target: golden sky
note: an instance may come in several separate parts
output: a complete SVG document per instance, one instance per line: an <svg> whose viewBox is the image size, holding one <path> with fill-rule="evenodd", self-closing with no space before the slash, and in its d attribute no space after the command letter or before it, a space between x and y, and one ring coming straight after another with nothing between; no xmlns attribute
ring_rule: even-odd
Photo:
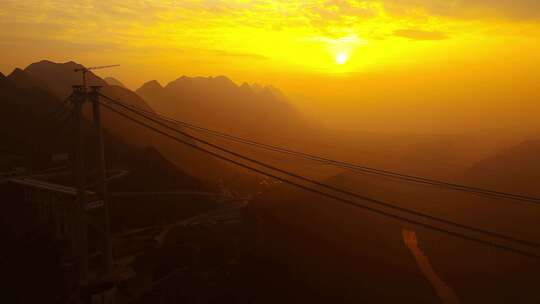
<svg viewBox="0 0 540 304"><path fill-rule="evenodd" d="M534 115L528 111L539 111L538 81L540 61L540 0L321 0L299 1L271 0L107 0L0 0L0 71L7 74L16 66L23 67L34 61L45 59L62 62L72 60L88 65L121 64L120 68L101 72L103 76L113 75L134 89L147 80L156 79L164 84L182 75L226 75L238 82L248 81L273 84L311 110L314 115L320 116L322 110L335 114L333 122L339 121L343 127L356 123L358 110L364 113L379 113L385 111L378 123L398 129L405 124L412 130L429 128L452 131L451 113L468 126L474 127L476 118L466 110L485 111L487 104L499 123L485 124L486 129L508 124L519 127L518 118L533 121ZM419 118L412 122L402 111L414 111ZM447 118L441 122L439 116Z"/></svg>

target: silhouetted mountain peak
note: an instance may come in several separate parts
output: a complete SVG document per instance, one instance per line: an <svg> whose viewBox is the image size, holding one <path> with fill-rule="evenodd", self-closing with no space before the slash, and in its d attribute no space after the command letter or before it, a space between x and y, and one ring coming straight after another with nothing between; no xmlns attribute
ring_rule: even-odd
<svg viewBox="0 0 540 304"><path fill-rule="evenodd" d="M103 79L107 82L107 84L115 86L120 86L118 87L126 88L126 87L122 82L117 79L113 77L107 77Z"/></svg>
<svg viewBox="0 0 540 304"><path fill-rule="evenodd" d="M194 77L189 77L184 75L166 85L165 89L182 90L206 90L210 89L219 90L231 90L238 89L238 86L231 80L227 76L205 77L200 76Z"/></svg>
<svg viewBox="0 0 540 304"><path fill-rule="evenodd" d="M11 75L19 73L23 73L25 72L21 69L17 67L12 71L13 72L9 75Z"/></svg>
<svg viewBox="0 0 540 304"><path fill-rule="evenodd" d="M159 82L155 80L151 80L143 84L140 88L135 91L137 95L144 99L148 101L153 101L152 98L158 95L161 99L162 98L166 92Z"/></svg>
<svg viewBox="0 0 540 304"><path fill-rule="evenodd" d="M247 83L245 82L240 85L240 89L241 89L246 92L251 92L251 93L253 92L251 86Z"/></svg>
<svg viewBox="0 0 540 304"><path fill-rule="evenodd" d="M217 82L236 86L232 80L225 76L221 75L220 76L214 77L213 80Z"/></svg>
<svg viewBox="0 0 540 304"><path fill-rule="evenodd" d="M201 77L189 77L185 75L180 76L178 79L174 80L176 81L188 81L194 78L203 78Z"/></svg>
<svg viewBox="0 0 540 304"><path fill-rule="evenodd" d="M39 65L39 66L43 65L52 64L57 64L49 60L42 60L37 62L36 62L29 65L29 67L32 66Z"/></svg>
<svg viewBox="0 0 540 304"><path fill-rule="evenodd" d="M139 90L144 89L161 89L164 87L156 80L152 80L143 84Z"/></svg>
<svg viewBox="0 0 540 304"><path fill-rule="evenodd" d="M254 83L250 85L250 86L254 92L259 93L263 91L264 90L264 86L261 85L257 83Z"/></svg>
<svg viewBox="0 0 540 304"><path fill-rule="evenodd" d="M179 119L196 122L207 127L225 131L247 137L265 139L270 143L286 130L302 128L304 130L311 128L311 124L293 107L279 90L269 86L265 87L258 85L252 86L246 82L238 85L226 76L198 77L190 77L184 75L169 83L161 90L155 89L150 91L148 83L136 92L151 104L157 112Z"/></svg>
<svg viewBox="0 0 540 304"><path fill-rule="evenodd" d="M84 68L85 66L76 62L72 61L67 61L69 62L62 63L63 66L72 69Z"/></svg>
<svg viewBox="0 0 540 304"><path fill-rule="evenodd" d="M29 77L28 73L19 68L15 68L8 76L9 79L10 77L13 81L13 78L22 77Z"/></svg>
<svg viewBox="0 0 540 304"><path fill-rule="evenodd" d="M83 66L75 62L71 61L64 63L56 63L46 60L29 65L23 72L35 79L37 86L43 88L52 93L57 97L63 100L72 93L72 85L78 85L82 84L82 75L74 70ZM105 81L91 72L87 72L87 86L97 85L103 87L102 93L112 98L137 106L146 110L151 110L144 100L130 90L119 86L111 86Z"/></svg>
<svg viewBox="0 0 540 304"><path fill-rule="evenodd" d="M202 77L190 77L183 75L176 79L177 80L172 81L165 86L165 88L176 87L183 86L195 83L199 83L208 80L208 78Z"/></svg>
<svg viewBox="0 0 540 304"><path fill-rule="evenodd" d="M7 78L16 86L20 88L26 88L28 89L36 87L45 88L45 85L39 82L27 72L19 68L15 68L12 72L13 73L9 74Z"/></svg>
<svg viewBox="0 0 540 304"><path fill-rule="evenodd" d="M3 75L0 71L0 84L2 84L2 85L10 81L8 79L4 74Z"/></svg>
<svg viewBox="0 0 540 304"><path fill-rule="evenodd" d="M82 78L81 73L77 73L73 70L84 66L72 61L64 63L57 63L47 60L42 60L42 61L30 64L24 71L30 74L36 80L46 85L47 88L59 98L63 99L71 93L72 89L72 85L78 85L82 84ZM87 85L94 85L105 86L108 84L103 80L91 72L87 73Z"/></svg>
<svg viewBox="0 0 540 304"><path fill-rule="evenodd" d="M160 94L164 89L159 82L155 80L151 80L143 84L140 88L136 90L136 93L140 96L144 98L146 98L150 95L156 94Z"/></svg>
<svg viewBox="0 0 540 304"><path fill-rule="evenodd" d="M47 68L47 67L51 68L61 66L65 68L69 68L73 69L80 68L84 67L84 66L73 61L69 61L64 63L59 63L48 60L42 60L37 62L36 62L29 65L25 70L26 71L30 70Z"/></svg>
<svg viewBox="0 0 540 304"><path fill-rule="evenodd" d="M284 102L288 102L288 99L282 91L270 85L266 86L256 83L250 85L251 88L253 92L267 98L272 98L278 101Z"/></svg>

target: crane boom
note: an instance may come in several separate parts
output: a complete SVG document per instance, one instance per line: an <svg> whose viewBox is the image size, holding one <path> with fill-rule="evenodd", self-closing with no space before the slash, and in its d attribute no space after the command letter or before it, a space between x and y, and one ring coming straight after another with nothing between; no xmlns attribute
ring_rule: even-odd
<svg viewBox="0 0 540 304"><path fill-rule="evenodd" d="M109 68L120 66L119 64L114 64L116 65L97 66L95 67L91 67L85 68L87 67L79 68L75 69L75 72L88 71L100 69Z"/></svg>
<svg viewBox="0 0 540 304"><path fill-rule="evenodd" d="M85 67L74 69L75 72L82 72L83 89L85 92L87 87L86 84L86 73L92 70L102 69L116 67L121 65L117 64L114 64L116 65L97 66L93 67Z"/></svg>

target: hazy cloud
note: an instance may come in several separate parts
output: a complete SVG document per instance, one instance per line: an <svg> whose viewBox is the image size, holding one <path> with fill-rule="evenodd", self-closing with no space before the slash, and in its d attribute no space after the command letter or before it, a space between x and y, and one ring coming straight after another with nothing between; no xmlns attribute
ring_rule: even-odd
<svg viewBox="0 0 540 304"><path fill-rule="evenodd" d="M516 21L534 21L540 17L540 0L306 0L302 1L274 0L75 0L0 0L0 38L6 44L47 46L48 53L67 52L80 53L111 49L123 54L148 55L182 50L195 56L206 55L193 49L210 50L225 50L220 56L241 58L260 59L288 56L287 52L269 52L276 44L288 45L293 50L308 45L305 41L307 37L321 37L333 40L319 43L324 46L349 45L353 43L339 43L339 39L346 37L358 37L366 41L381 41L393 36L416 40L442 40L457 36L471 28L463 21L472 19L484 24L474 27L486 33L492 23L484 18L504 18ZM25 48L29 54L33 48Z"/></svg>
<svg viewBox="0 0 540 304"><path fill-rule="evenodd" d="M268 58L262 55L250 53L245 53L233 52L221 50L209 50L208 52L214 55L221 57L225 57L242 58L257 60L267 60Z"/></svg>
<svg viewBox="0 0 540 304"><path fill-rule="evenodd" d="M391 25L402 19L408 21L417 19L419 10L425 14L452 19L495 17L502 17L520 20L529 20L540 17L540 0L312 0L300 1L278 0L162 0L158 1L116 0L101 1L95 0L0 0L0 16L4 28L15 29L9 33L0 33L0 39L5 39L16 34L27 39L49 37L60 40L93 40L103 43L112 42L128 44L134 41L150 40L154 38L163 41L175 42L179 37L188 36L202 43L212 37L210 42L214 43L218 36L214 29L249 27L275 31L294 28L312 29L330 37L338 37L350 33L344 33L342 29L352 30L359 29L373 37L386 35L397 30L396 35L413 39L417 38L426 39L444 38L436 33L416 33L409 31L402 32L400 24ZM380 23L375 27L363 24L377 18L381 19L387 28L383 29ZM415 23L414 28L423 26Z"/></svg>
<svg viewBox="0 0 540 304"><path fill-rule="evenodd" d="M415 29L402 29L394 31L394 35L400 37L407 38L413 40L425 41L428 40L442 40L447 39L449 38L447 34L443 32L435 31L427 31Z"/></svg>
<svg viewBox="0 0 540 304"><path fill-rule="evenodd" d="M411 13L417 10L423 10L429 14L453 18L487 18L485 17L505 18L517 20L528 20L540 18L540 1L536 0L441 0L381 0L385 7L390 13L405 14Z"/></svg>

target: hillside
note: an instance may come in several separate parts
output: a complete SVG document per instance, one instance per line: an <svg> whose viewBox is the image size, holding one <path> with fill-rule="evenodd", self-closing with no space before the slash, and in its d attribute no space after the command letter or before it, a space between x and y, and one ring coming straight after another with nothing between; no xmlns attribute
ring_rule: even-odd
<svg viewBox="0 0 540 304"><path fill-rule="evenodd" d="M43 156L41 152L52 149L50 142L41 139L48 137L53 140L51 132L52 124L47 125L44 118L45 114L53 111L54 107L59 106L59 101L52 95L38 87L33 87L25 88L18 85L9 78L2 75L0 78L0 105L3 109L0 112L0 132L2 140L0 144L3 150L10 151L24 156L30 164L38 163ZM24 79L27 86L30 83L31 79Z"/></svg>
<svg viewBox="0 0 540 304"><path fill-rule="evenodd" d="M530 140L503 150L474 164L464 175L463 180L479 186L491 188L533 196L540 196L540 140Z"/></svg>
<svg viewBox="0 0 540 304"><path fill-rule="evenodd" d="M283 184L276 184L265 191L252 205L259 217L260 246L279 260L305 275L318 278L321 287L340 290L347 303L372 302L434 303L431 288L414 266L414 262L403 241L403 230L413 231L417 234L420 248L429 259L437 274L454 289L463 303L506 303L500 294L513 294L518 290L521 298L534 298L537 290L531 283L539 266L534 260L402 221ZM538 241L540 237L539 231L527 229L535 226L540 218L540 208L507 201L490 199L475 195L461 193L436 187L394 181L390 179L345 172L326 180L328 184L390 204L470 226L506 234L524 239ZM358 205L406 216L414 221L427 222L424 219L346 195L339 196L355 201ZM495 294L488 291L495 288L499 291ZM450 227L440 224L445 230ZM372 286L385 286L379 289Z"/></svg>

